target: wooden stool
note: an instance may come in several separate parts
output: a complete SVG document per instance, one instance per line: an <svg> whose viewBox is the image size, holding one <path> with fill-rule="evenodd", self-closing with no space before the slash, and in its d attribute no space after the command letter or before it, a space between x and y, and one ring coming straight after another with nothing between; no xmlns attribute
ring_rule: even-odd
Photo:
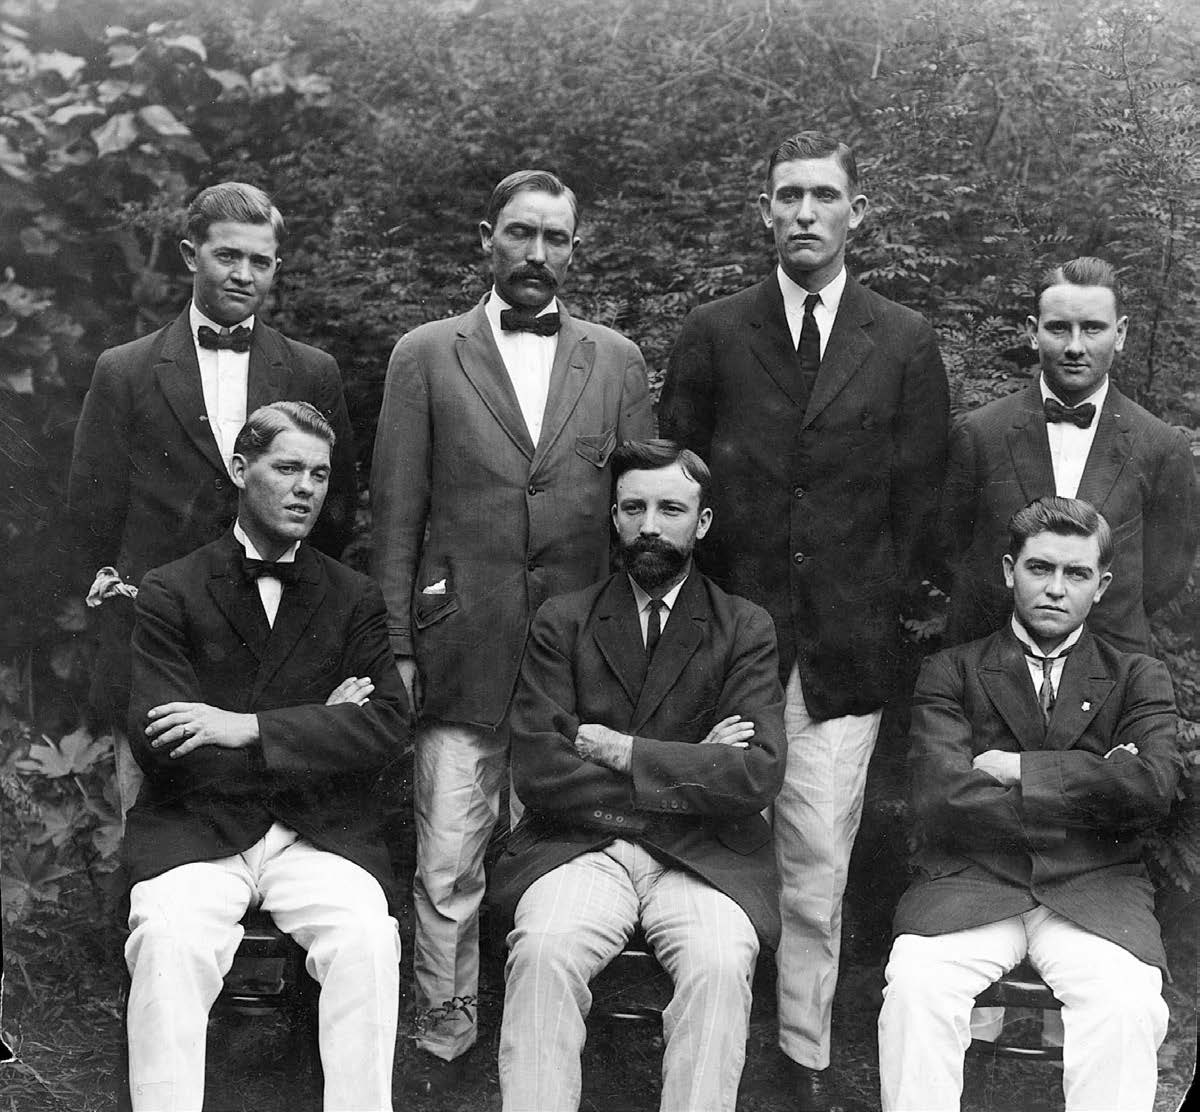
<svg viewBox="0 0 1200 1112"><path fill-rule="evenodd" d="M1027 962L1022 962L983 991L976 999L976 1007L1018 1007L1042 1010L1060 1010L1062 1005L1052 991ZM1032 1061L1052 1062L1062 1065L1062 1047L1024 1044L1006 1039L1003 1030L995 1042L973 1039L967 1053L982 1057L1003 1057Z"/></svg>

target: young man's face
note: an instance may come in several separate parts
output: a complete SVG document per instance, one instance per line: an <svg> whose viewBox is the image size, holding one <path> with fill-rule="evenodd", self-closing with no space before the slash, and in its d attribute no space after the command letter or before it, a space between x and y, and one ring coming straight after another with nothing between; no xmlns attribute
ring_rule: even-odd
<svg viewBox="0 0 1200 1112"><path fill-rule="evenodd" d="M1038 353L1042 372L1050 389L1069 406L1084 400L1102 385L1125 341L1128 318L1117 316L1115 294L1106 287L1060 283L1045 290L1040 298L1038 315L1026 320L1032 346Z"/></svg>
<svg viewBox="0 0 1200 1112"><path fill-rule="evenodd" d="M846 172L834 154L823 158L794 160L778 163L771 173L771 192L759 196L760 213L765 226L772 229L779 260L786 274L809 292L817 292L836 276L843 266L847 232L859 226L866 212L867 200L863 194L853 194Z"/></svg>
<svg viewBox="0 0 1200 1112"><path fill-rule="evenodd" d="M241 490L238 519L263 558L275 559L294 543L306 537L318 519L327 491L330 472L330 445L321 437L296 428L289 428L277 434L265 452L251 462L236 454L232 457L231 472L234 483Z"/></svg>
<svg viewBox="0 0 1200 1112"><path fill-rule="evenodd" d="M1003 558L1005 582L1013 591L1014 613L1042 652L1050 651L1084 622L1093 605L1098 602L1111 580L1111 573L1099 567L1099 543L1097 537L1043 532L1027 539L1016 556L1006 554Z"/></svg>
<svg viewBox="0 0 1200 1112"><path fill-rule="evenodd" d="M668 467L628 471L619 478L616 489L616 502L612 509L612 517L619 539L619 564L649 594L668 587L684 572L696 542L706 534L712 519L711 508L700 509L700 485L686 474L678 462Z"/></svg>
<svg viewBox="0 0 1200 1112"><path fill-rule="evenodd" d="M258 312L272 287L279 265L277 240L271 224L218 221L210 225L206 237L198 244L185 240L180 243L181 254L193 278L193 299L198 309L222 327L232 327Z"/></svg>
<svg viewBox="0 0 1200 1112"><path fill-rule="evenodd" d="M479 223L483 253L488 256L497 293L511 306L537 312L544 308L556 294L565 279L578 239L575 235L575 215L567 195L554 195L540 189L524 189L517 192L498 214L494 227L485 221Z"/></svg>

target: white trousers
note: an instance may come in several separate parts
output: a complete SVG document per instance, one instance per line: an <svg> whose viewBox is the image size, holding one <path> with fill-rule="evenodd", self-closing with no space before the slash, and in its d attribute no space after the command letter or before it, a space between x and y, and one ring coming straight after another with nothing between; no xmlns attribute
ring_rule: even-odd
<svg viewBox="0 0 1200 1112"><path fill-rule="evenodd" d="M793 666L785 691L784 721L788 747L785 782L774 804L774 841L781 886L782 937L776 957L780 1049L791 1059L814 1070L829 1066L832 1005L837 982L841 940L842 904L851 853L860 824L868 766L879 731L882 711L817 721L808 714L797 667Z"/></svg>
<svg viewBox="0 0 1200 1112"><path fill-rule="evenodd" d="M416 1045L444 1060L453 1060L476 1042L479 965L479 910L485 887L484 855L498 818L502 785L508 773L509 750L507 732L487 730L467 724L440 722L425 723L417 734L414 770L414 806L417 857L413 888L415 920L414 945L415 1002L429 1020ZM510 793L510 820L515 827L522 809L514 791ZM456 1004L468 1001L465 1010Z"/></svg>
<svg viewBox="0 0 1200 1112"><path fill-rule="evenodd" d="M663 1017L665 1045L660 1108L666 1112L733 1112L744 1060L751 1002L751 983L760 944L746 913L731 899L688 871L663 865L639 845L619 839L603 850L585 853L536 880L520 899L508 944L505 1002L498 1059L504 1112L573 1112L579 1105L581 1090L580 1056L586 1037L585 1020L592 1004L589 982L622 950L638 922L657 957L673 980L674 993Z"/></svg>
<svg viewBox="0 0 1200 1112"><path fill-rule="evenodd" d="M1121 947L1087 931L1046 908L1040 906L1030 912L981 927L929 937L905 934L895 940L886 972L886 985L878 1025L882 1108L887 1112L935 1112L958 1109L963 1085L963 1057L970 1040L970 1013L975 996L1026 957L1063 1003L1063 1081L1066 1112L1151 1112L1157 1081L1156 1052L1167 1030L1168 1010L1161 994L1162 974Z"/></svg>
<svg viewBox="0 0 1200 1112"><path fill-rule="evenodd" d="M239 921L247 909L259 903L307 952L306 968L319 984L319 1036L326 1112L389 1112L398 1011L400 945L396 921L389 914L379 883L361 867L337 855L314 848L277 822L262 839L242 855L180 866L133 886L125 957L131 977L128 1017L130 1087L134 1112L198 1112L203 1102L207 1018L244 933Z"/></svg>

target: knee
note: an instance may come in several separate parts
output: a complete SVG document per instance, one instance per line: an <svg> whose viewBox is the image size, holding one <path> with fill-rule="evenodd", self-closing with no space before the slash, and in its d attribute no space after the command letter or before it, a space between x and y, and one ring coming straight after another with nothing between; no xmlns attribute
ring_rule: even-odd
<svg viewBox="0 0 1200 1112"><path fill-rule="evenodd" d="M941 981L934 966L928 961L894 946L885 971L884 1004L891 1009L901 1008L905 1010L920 1011L935 1007L938 996L937 987Z"/></svg>
<svg viewBox="0 0 1200 1112"><path fill-rule="evenodd" d="M154 962L156 976L168 975L172 969L193 968L199 964L211 965L217 967L221 964L223 951L232 949L227 940L215 933L202 930L198 923L184 921L168 915L151 915L141 918L133 925L125 947L126 962L132 976L139 964Z"/></svg>
<svg viewBox="0 0 1200 1112"><path fill-rule="evenodd" d="M506 965L506 979L517 973L535 971L540 978L551 977L558 981L584 979L582 968L582 953L577 941L571 934L517 926L508 937L509 953Z"/></svg>
<svg viewBox="0 0 1200 1112"><path fill-rule="evenodd" d="M756 938L741 939L735 944L720 945L707 941L697 946L688 947L686 962L679 975L680 979L699 984L717 986L723 989L742 990L750 987L758 951Z"/></svg>

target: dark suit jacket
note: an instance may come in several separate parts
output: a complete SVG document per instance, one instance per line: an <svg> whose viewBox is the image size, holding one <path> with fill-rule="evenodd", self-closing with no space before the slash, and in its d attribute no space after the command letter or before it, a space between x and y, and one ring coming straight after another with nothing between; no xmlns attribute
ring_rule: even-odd
<svg viewBox="0 0 1200 1112"><path fill-rule="evenodd" d="M1171 684L1165 666L1146 655L1122 652L1085 631L1065 662L1048 733L1044 728L1032 680L1019 643L1008 629L926 659L915 692L911 731L912 798L920 847L914 859L920 875L899 902L894 932L933 935L995 922L1043 905L1152 964L1166 969L1151 884L1141 858L1143 834L1169 813L1182 767ZM974 757L989 748L1020 753L1021 783L1009 787L970 766ZM1135 744L1137 756L1121 750L1105 758L1115 745Z"/></svg>
<svg viewBox="0 0 1200 1112"><path fill-rule="evenodd" d="M127 581L137 585L147 570L180 557L221 536L237 516L237 497L208 422L187 309L172 323L150 335L101 353L76 429L68 495L82 569L89 577L101 566L114 565ZM279 400L311 401L330 421L337 435L330 486L323 513L312 533L312 544L334 556L340 553L352 531L356 499L353 439L336 361L324 352L291 340L257 320L249 357L247 415L262 404ZM129 643L134 611L126 599L107 600L100 609L101 649L92 698L99 711L116 722L124 722L129 680Z"/></svg>
<svg viewBox="0 0 1200 1112"><path fill-rule="evenodd" d="M741 905L766 945L777 945L779 933L778 886L770 828L759 813L778 793L785 770L786 750L774 633L768 615L756 605L726 594L694 570L681 589L648 671L632 589L624 573L544 604L534 620L510 719L514 785L527 810L493 870L489 898L510 918L525 889L537 878L573 858L622 837L643 843L657 855L697 874ZM619 773L579 757L572 746L580 723L597 723L634 736L631 772ZM736 713L754 722L755 735L746 751L719 744L697 745L717 721Z"/></svg>
<svg viewBox="0 0 1200 1112"><path fill-rule="evenodd" d="M659 410L661 432L698 452L711 466L714 484L714 526L699 548L702 568L728 590L765 606L776 624L783 676L797 661L809 711L817 718L866 713L881 706L895 690L900 597L919 577L921 555L934 522L944 468L948 421L947 385L934 334L924 318L848 280L808 405L799 404L799 368L775 274L759 285L691 312L673 352Z"/></svg>
<svg viewBox="0 0 1200 1112"><path fill-rule="evenodd" d="M1077 495L1105 515L1116 541L1112 583L1087 620L1093 632L1126 651L1148 652L1150 641L1148 614L1168 602L1184 585L1194 559L1200 527L1200 515L1192 457L1186 436L1145 411L1110 385ZM1055 487L1039 384L1036 378L1028 388L992 402L962 419L954 433L944 500L942 532L952 579L948 640L953 644L982 636L1001 626L1011 610L1011 593L1004 585L1000 559L1007 549L1007 524L1011 515L1037 497L1054 493Z"/></svg>
<svg viewBox="0 0 1200 1112"><path fill-rule="evenodd" d="M653 427L643 360L635 344L614 331L560 313L562 320L539 443L533 445L482 303L465 315L421 326L398 341L390 360L371 473L374 551L372 569L389 607L389 629L395 653L416 656L424 684L423 715L493 728L503 720L513 691L530 618L547 597L590 584L607 573L612 494L609 455L622 440L649 437Z"/></svg>
<svg viewBox="0 0 1200 1112"><path fill-rule="evenodd" d="M137 602L129 737L146 779L128 819L123 851L132 884L188 862L218 858L246 851L277 819L316 845L354 861L373 874L391 895L392 876L373 786L384 766L398 759L408 737L408 704L387 644L385 608L375 583L305 544L298 549L299 582L285 586L274 626L268 624L257 589L241 572L238 543L230 534L182 559L146 574ZM235 750L206 745L177 760L149 746L144 731L148 709L171 701L198 701L259 717L261 747ZM323 704L334 688L348 676L369 676L376 686L366 706Z"/></svg>

